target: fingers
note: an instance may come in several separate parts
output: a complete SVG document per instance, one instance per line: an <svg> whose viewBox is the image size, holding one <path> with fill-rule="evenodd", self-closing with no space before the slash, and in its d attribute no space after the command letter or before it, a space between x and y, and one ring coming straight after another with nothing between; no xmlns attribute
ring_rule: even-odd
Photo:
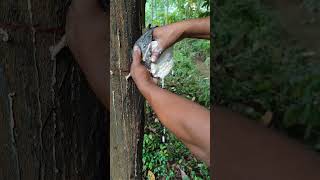
<svg viewBox="0 0 320 180"><path fill-rule="evenodd" d="M132 56L133 60L132 65L138 65L140 64L142 59L141 56L141 51L139 47L135 45L133 49L133 54Z"/></svg>
<svg viewBox="0 0 320 180"><path fill-rule="evenodd" d="M158 52L152 52L151 60L152 62L156 62L157 58L158 60L161 54Z"/></svg>
<svg viewBox="0 0 320 180"><path fill-rule="evenodd" d="M153 48L152 49L152 53L151 60L152 62L156 62L156 61L161 55L163 50L164 49L160 47L158 43L157 46Z"/></svg>

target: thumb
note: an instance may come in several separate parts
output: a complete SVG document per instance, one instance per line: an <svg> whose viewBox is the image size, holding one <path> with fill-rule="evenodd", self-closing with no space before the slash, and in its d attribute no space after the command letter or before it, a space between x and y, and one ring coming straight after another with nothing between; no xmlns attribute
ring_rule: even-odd
<svg viewBox="0 0 320 180"><path fill-rule="evenodd" d="M152 62L156 62L156 61L161 55L163 51L163 47L162 49L159 44L153 49L152 50L151 60Z"/></svg>
<svg viewBox="0 0 320 180"><path fill-rule="evenodd" d="M134 45L132 58L133 58L132 66L133 65L139 65L142 59L141 57L141 53L140 48L136 45Z"/></svg>
<svg viewBox="0 0 320 180"><path fill-rule="evenodd" d="M152 62L156 62L157 58L158 60L161 54L157 52L152 52L151 60Z"/></svg>

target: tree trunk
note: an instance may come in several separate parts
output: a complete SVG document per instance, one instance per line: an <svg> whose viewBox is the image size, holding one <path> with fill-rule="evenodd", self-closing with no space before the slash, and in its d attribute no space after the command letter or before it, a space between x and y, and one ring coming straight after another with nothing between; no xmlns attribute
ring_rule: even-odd
<svg viewBox="0 0 320 180"><path fill-rule="evenodd" d="M142 179L141 175L142 169L142 153L143 133L144 111L144 100L131 79L127 81L125 76L129 74L130 64L132 59L131 54L134 43L139 37L141 34L142 27L144 24L144 2L140 0L111 0L111 18L111 50L110 55L111 91L111 105L110 128L110 133L111 137L110 142L110 155L111 159L110 163L111 169L111 179L115 180L122 179Z"/></svg>
<svg viewBox="0 0 320 180"><path fill-rule="evenodd" d="M57 42L64 32L65 16L68 4L65 0L28 0L22 1L0 0L0 26L3 34L8 33L9 41L0 41L0 166L0 180L40 180L63 179L74 180L85 179L106 179L107 150L105 145L108 139L106 131L107 127L106 114L104 109L90 90L84 77L68 50L64 49L55 60L51 60L49 47Z"/></svg>

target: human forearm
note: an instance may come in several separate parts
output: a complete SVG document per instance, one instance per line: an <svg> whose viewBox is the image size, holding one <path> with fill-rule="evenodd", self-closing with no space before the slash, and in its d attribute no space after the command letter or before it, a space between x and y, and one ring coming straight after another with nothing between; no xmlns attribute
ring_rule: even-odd
<svg viewBox="0 0 320 180"><path fill-rule="evenodd" d="M192 19L180 22L182 23L183 34L182 37L185 38L193 38L206 39L210 39L210 18L208 17L204 18L198 19Z"/></svg>
<svg viewBox="0 0 320 180"><path fill-rule="evenodd" d="M155 28L153 32L153 36L156 41L158 42L158 46L152 50L152 61L156 61L160 56L163 51L172 46L172 45L185 38L211 39L210 38L210 17L205 17L207 18L192 19L174 23L167 25Z"/></svg>
<svg viewBox="0 0 320 180"><path fill-rule="evenodd" d="M154 83L149 71L146 68L141 62L142 61L141 52L138 46L134 46L133 59L130 70L130 73L136 85L152 107L163 124L181 140L183 141L193 154L210 165L210 115L208 110L193 102L178 96L166 90L160 88Z"/></svg>
<svg viewBox="0 0 320 180"><path fill-rule="evenodd" d="M107 70L109 69L108 57L109 55L109 47L104 43L109 40L109 36L105 36L103 41L96 39L91 40L86 37L80 37L77 39L84 43L87 43L86 47L79 46L78 44L72 44L72 47L76 47L73 51L74 56L82 71L83 71L90 86L98 98L108 110L109 108L109 74ZM96 45L91 45L93 40ZM102 29L106 29L103 27L96 27ZM98 34L100 32L94 32ZM100 38L102 37L97 37Z"/></svg>
<svg viewBox="0 0 320 180"><path fill-rule="evenodd" d="M159 27L154 30L154 33L155 39L160 39L160 41L162 40L165 47L166 48L171 45L185 38L211 39L210 38L210 17L205 17L207 18L191 19L182 21L170 24L165 26Z"/></svg>
<svg viewBox="0 0 320 180"><path fill-rule="evenodd" d="M210 115L208 110L201 106L191 101L176 95L153 84L138 86L141 92L147 100L154 110L162 123L172 132L187 145L187 146L196 156L210 164L209 160L210 146Z"/></svg>
<svg viewBox="0 0 320 180"><path fill-rule="evenodd" d="M109 82L108 84L109 75L106 70L108 68L107 64L107 60L103 57L95 56L92 56L88 57L83 57L76 59L88 82L93 91L102 104L109 110Z"/></svg>
<svg viewBox="0 0 320 180"><path fill-rule="evenodd" d="M67 42L70 49L81 69L83 71L90 86L98 98L104 105L109 110L109 70L109 45L110 38L109 31L109 26L107 12L103 12L98 1L94 0L93 1L83 0L74 0L70 6L68 12L66 22L66 26Z"/></svg>
<svg viewBox="0 0 320 180"><path fill-rule="evenodd" d="M215 166L214 169L215 178L229 180L233 179L244 180L248 179L271 180L299 180L303 179L314 180L319 179L320 175L319 169L320 161L319 157L314 153L309 150L307 150L300 144L292 140L269 129L262 127L238 114L219 107L214 107L212 113L214 124L214 129L213 129L215 145L213 151L214 157L213 157Z"/></svg>

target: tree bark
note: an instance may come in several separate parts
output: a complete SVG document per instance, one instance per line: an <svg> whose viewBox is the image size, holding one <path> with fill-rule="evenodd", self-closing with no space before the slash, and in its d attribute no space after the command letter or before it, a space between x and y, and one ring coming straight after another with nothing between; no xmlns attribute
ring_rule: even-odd
<svg viewBox="0 0 320 180"><path fill-rule="evenodd" d="M154 6L155 2L154 1L156 0L151 0L151 20L150 24L153 24L154 14Z"/></svg>
<svg viewBox="0 0 320 180"><path fill-rule="evenodd" d="M111 160L110 164L111 168L111 179L142 179L141 175L142 169L142 150L143 136L144 114L144 100L131 79L127 81L125 76L129 74L130 64L132 57L131 51L134 44L141 34L141 31L144 24L144 2L140 0L111 0L111 30L111 50L110 54L111 60L110 64L111 82L111 100L110 133L111 137L110 142L110 154Z"/></svg>
<svg viewBox="0 0 320 180"><path fill-rule="evenodd" d="M49 46L56 44L64 31L65 16L69 3L65 0L28 0L22 1L0 0L0 28L9 35L9 41L0 41L0 166L0 180L40 180L63 179L74 180L85 179L106 179L107 149L105 145L107 141L107 114L88 86L86 80L66 47L55 60L51 60Z"/></svg>

